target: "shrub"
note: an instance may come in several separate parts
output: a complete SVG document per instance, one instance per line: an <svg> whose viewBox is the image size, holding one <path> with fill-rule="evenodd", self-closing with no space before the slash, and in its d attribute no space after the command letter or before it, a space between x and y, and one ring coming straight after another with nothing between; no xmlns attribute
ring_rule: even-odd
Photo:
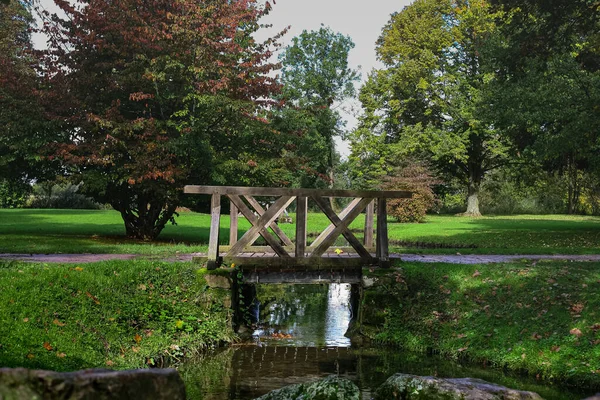
<svg viewBox="0 0 600 400"><path fill-rule="evenodd" d="M27 207L32 208L76 209L100 209L101 205L95 202L90 198L78 192L82 184L60 183L47 182L40 184L33 185L33 193L30 197L27 203Z"/></svg>
<svg viewBox="0 0 600 400"><path fill-rule="evenodd" d="M423 222L428 211L439 208L440 202L437 200L432 187L440 182L433 177L430 171L426 165L420 162L408 160L404 165L399 166L394 169L394 175L386 177L382 186L385 190L407 190L413 192L412 198L402 199L392 199L388 200L388 213L395 218L399 222Z"/></svg>
<svg viewBox="0 0 600 400"><path fill-rule="evenodd" d="M16 208L23 207L31 190L31 186L28 183L20 181L16 182L5 180L0 180L0 208Z"/></svg>

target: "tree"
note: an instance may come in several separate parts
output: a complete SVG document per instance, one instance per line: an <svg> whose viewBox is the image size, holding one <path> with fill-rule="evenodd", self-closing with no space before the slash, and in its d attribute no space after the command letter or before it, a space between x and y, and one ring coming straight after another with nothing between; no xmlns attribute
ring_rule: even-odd
<svg viewBox="0 0 600 400"><path fill-rule="evenodd" d="M497 73L487 94L494 103L495 124L509 134L518 145L523 156L547 171L560 173L568 179L567 213L577 212L582 181L583 171L600 172L600 159L598 155L598 143L600 127L597 108L600 100L600 9L597 3L585 0L556 0L549 2L534 0L499 0L497 5L504 7L509 18L505 18L501 28L503 40L492 49L493 60Z"/></svg>
<svg viewBox="0 0 600 400"><path fill-rule="evenodd" d="M268 74L277 66L268 61L277 37L258 44L252 35L260 26L257 20L268 10L259 7L254 0L225 1L221 0L196 1L192 0L127 0L116 2L105 0L86 0L75 5L63 0L54 0L66 17L51 16L52 23L45 25L50 44L42 69L50 90L46 103L71 139L55 145L56 156L74 168L75 174L85 182L84 189L98 201L110 204L123 215L127 236L146 240L154 239L172 218L180 201L181 189L186 183L203 184L221 180L234 161L239 165L251 165L253 152L261 152L261 142L276 134L265 128L260 109L271 104L271 97L280 87Z"/></svg>
<svg viewBox="0 0 600 400"><path fill-rule="evenodd" d="M335 108L335 104L355 95L354 83L359 80L359 73L348 66L348 55L354 44L350 37L334 32L330 28L322 27L317 31L304 31L292 40L292 44L288 46L280 57L282 64L282 74L281 81L283 85L282 97L289 105L275 116L274 123L283 132L295 132L300 139L291 146L296 150L288 153L294 162L303 165L306 177L312 176L318 179L329 181L329 186L333 185L334 167L339 157L335 151L334 137L342 133L344 125L340 115ZM305 180L299 183L304 187L309 183Z"/></svg>
<svg viewBox="0 0 600 400"><path fill-rule="evenodd" d="M1 205L13 207L23 204L31 180L43 178L54 171L42 156L41 148L47 141L52 130L42 111L39 102L39 81L35 72L36 59L32 47L31 34L33 19L29 10L25 3L15 1L5 4L0 3L0 169Z"/></svg>
<svg viewBox="0 0 600 400"><path fill-rule="evenodd" d="M486 0L417 0L402 11L392 16L377 42L377 55L386 67L372 72L359 97L364 110L359 126L353 134L351 162L364 184L371 184L379 180L381 175L389 172L393 159L414 155L426 160L447 176L459 179L468 191L466 215L479 216L478 192L486 173L505 164L509 158L510 144L502 133L496 129L487 115L488 104L483 97L493 72L488 69L484 51L497 28L495 24L495 15Z"/></svg>

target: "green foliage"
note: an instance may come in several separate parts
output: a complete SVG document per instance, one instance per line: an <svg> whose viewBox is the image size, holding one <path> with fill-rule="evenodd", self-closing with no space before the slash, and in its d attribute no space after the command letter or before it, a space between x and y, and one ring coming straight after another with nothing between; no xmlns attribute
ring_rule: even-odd
<svg viewBox="0 0 600 400"><path fill-rule="evenodd" d="M290 179L293 185L303 187L333 186L334 168L339 162L339 157L335 151L334 137L344 134L344 124L339 113L334 107L334 103L341 102L355 94L354 83L359 80L359 73L348 66L348 55L354 44L350 37L334 32L329 28L323 26L317 31L303 31L299 36L292 38L292 42L279 57L282 64L282 100L287 104L273 114L273 126L279 131L291 134L284 155L284 161L292 172Z"/></svg>
<svg viewBox="0 0 600 400"><path fill-rule="evenodd" d="M0 208L16 208L24 206L30 191L31 191L31 186L24 182L16 181L0 180Z"/></svg>
<svg viewBox="0 0 600 400"><path fill-rule="evenodd" d="M113 262L80 265L0 264L0 279L3 289L0 293L0 334L1 338L0 357L4 366L22 366L30 368L61 370L106 367L121 369L158 365L164 362L175 362L183 356L193 355L201 349L223 340L231 340L233 334L229 329L229 312L220 306L220 302L197 281L194 265L190 264L141 261Z"/></svg>
<svg viewBox="0 0 600 400"><path fill-rule="evenodd" d="M501 368L523 371L547 380L567 382L578 385L600 387L597 371L600 367L600 296L598 292L600 277L597 264L589 263L542 263L532 264L517 263L498 265L451 265L439 264L426 269L417 264L402 264L401 276L406 285L397 296L391 297L385 311L386 321L378 337L382 340L394 343L412 350L437 352L447 357L481 362Z"/></svg>
<svg viewBox="0 0 600 400"><path fill-rule="evenodd" d="M494 115L495 125L507 132L521 148L521 155L526 161L540 164L545 170L563 176L568 184L565 188L566 208L569 213L578 213L580 190L579 174L583 171L592 172L598 182L598 160L596 148L598 140L599 124L597 116L597 106L600 101L600 48L599 43L600 11L596 3L585 0L547 2L543 1L499 0L499 5L504 7L506 14L500 25L501 39L488 48L496 70L500 71L491 82L486 96L494 105L491 110Z"/></svg>
<svg viewBox="0 0 600 400"><path fill-rule="evenodd" d="M32 187L32 194L25 205L29 208L34 208L43 209L47 208L62 209L99 209L101 206L92 199L78 192L83 183L77 185L69 183L56 183L51 181L37 184Z"/></svg>
<svg viewBox="0 0 600 400"><path fill-rule="evenodd" d="M42 179L53 174L57 164L42 156L48 153L47 143L56 139L58 135L52 124L48 122L47 116L40 103L40 83L34 67L38 61L33 50L31 38L34 21L29 8L30 3L22 1L0 3L0 173L3 183L2 195L4 206L13 207L22 204L23 186L35 179Z"/></svg>
<svg viewBox="0 0 600 400"><path fill-rule="evenodd" d="M358 128L353 134L351 159L358 178L368 185L390 169L390 161L407 155L418 156L431 162L441 172L460 180L472 198L467 211L475 215L479 214L476 197L486 172L496 168L507 161L510 144L485 113L490 104L482 98L493 75L487 68L487 61L482 50L496 30L495 20L497 16L486 1L439 0L419 0L392 16L377 43L377 54L385 65L384 69L373 71L359 96L365 112Z"/></svg>

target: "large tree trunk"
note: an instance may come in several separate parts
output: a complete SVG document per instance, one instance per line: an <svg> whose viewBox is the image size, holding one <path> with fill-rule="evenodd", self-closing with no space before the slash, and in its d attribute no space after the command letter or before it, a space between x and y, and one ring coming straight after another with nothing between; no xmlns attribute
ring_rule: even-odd
<svg viewBox="0 0 600 400"><path fill-rule="evenodd" d="M470 183L468 187L467 208L466 212L462 215L467 216L478 217L482 215L479 209L479 203L478 196L480 187L480 183Z"/></svg>

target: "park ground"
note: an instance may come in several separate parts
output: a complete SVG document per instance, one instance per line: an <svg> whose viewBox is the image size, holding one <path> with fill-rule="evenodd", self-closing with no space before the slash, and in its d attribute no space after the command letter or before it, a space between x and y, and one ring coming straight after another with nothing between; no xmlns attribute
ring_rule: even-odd
<svg viewBox="0 0 600 400"><path fill-rule="evenodd" d="M131 261L119 260L88 264L0 263L0 362L4 366L69 370L92 367L131 368L175 362L209 347L236 340L228 325L230 314L218 299L209 295L194 263L169 263L161 260L178 253L205 251L208 233L208 215L182 213L176 226L168 226L158 243L151 244L124 239L119 214L108 211L27 210L0 210L0 253L128 253L141 255L146 258ZM392 300L381 309L382 324L370 335L379 343L401 346L410 350L441 353L445 356L530 374L548 382L560 382L600 389L600 263L567 261L535 262L520 260L509 263L470 265L399 263L390 271L396 283L390 287ZM600 219L592 217L535 216L488 217L472 219L449 216L430 216L425 224L397 224L390 221L390 237L394 244L393 250L429 254L600 254ZM327 225L324 220L312 215L309 219L309 232L317 231ZM281 225L292 234L294 225ZM228 221L223 219L224 238ZM358 223L352 228L359 232L362 226Z"/></svg>

